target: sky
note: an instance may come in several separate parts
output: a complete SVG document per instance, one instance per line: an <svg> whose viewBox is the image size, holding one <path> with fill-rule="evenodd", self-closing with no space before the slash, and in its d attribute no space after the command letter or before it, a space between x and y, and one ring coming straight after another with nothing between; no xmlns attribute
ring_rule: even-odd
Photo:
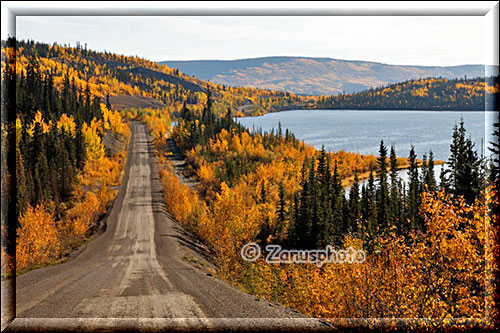
<svg viewBox="0 0 500 333"><path fill-rule="evenodd" d="M476 16L305 16L123 16L18 16L16 23L17 38L44 42L76 45L77 40L91 49L101 51L105 50L126 55L136 55L154 61L170 60L231 59L278 56L326 57L340 59L373 61L391 64L445 66L486 63L485 17Z"/></svg>

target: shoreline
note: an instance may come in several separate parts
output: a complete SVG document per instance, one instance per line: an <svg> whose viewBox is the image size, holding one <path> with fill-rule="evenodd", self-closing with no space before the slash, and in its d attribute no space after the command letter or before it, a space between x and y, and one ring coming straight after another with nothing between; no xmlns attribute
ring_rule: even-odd
<svg viewBox="0 0 500 333"><path fill-rule="evenodd" d="M288 112L299 111L332 111L336 112L341 111L385 111L390 112L394 111L399 112L452 112L480 113L493 113L499 111L493 110L452 110L446 109L442 110L438 109L380 109L328 109L306 108L299 108L295 109L286 109L275 111L267 111L263 113L257 115L253 115L242 112L234 119L242 118L257 117L261 117L269 114L276 113Z"/></svg>
<svg viewBox="0 0 500 333"><path fill-rule="evenodd" d="M350 176L345 178L342 180L342 185L344 188L353 186L354 180L354 176ZM358 179L361 185L362 181L364 181L369 178L369 171L361 173L358 174ZM409 165L410 164L406 163L402 165L398 165L398 172L409 169ZM439 165L443 165L447 162L439 160L435 160L433 164L434 166ZM422 160L418 159L417 160L417 165L419 169L422 167ZM375 170L374 173L374 179L377 179ZM386 173L389 173L389 169L388 172Z"/></svg>

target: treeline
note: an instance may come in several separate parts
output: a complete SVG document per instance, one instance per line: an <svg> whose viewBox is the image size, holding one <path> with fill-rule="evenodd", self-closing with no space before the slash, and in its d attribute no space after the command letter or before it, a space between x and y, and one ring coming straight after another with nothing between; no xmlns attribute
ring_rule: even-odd
<svg viewBox="0 0 500 333"><path fill-rule="evenodd" d="M362 92L319 97L308 107L324 109L349 109L372 110L465 110L472 111L497 110L498 106L499 76L495 77L466 79L428 78L401 82L378 88L371 88Z"/></svg>

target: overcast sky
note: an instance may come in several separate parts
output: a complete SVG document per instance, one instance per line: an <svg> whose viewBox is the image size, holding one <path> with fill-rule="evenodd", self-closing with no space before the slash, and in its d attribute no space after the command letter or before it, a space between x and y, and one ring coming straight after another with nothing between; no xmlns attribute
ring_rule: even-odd
<svg viewBox="0 0 500 333"><path fill-rule="evenodd" d="M155 61L170 60L219 59L233 59L269 56L292 56L325 57L353 60L364 60L403 65L438 65L485 64L485 18L480 16L456 17L388 17L370 16L366 17L284 16L199 17L195 16L159 17L113 17L17 16L16 31L18 39L32 39L36 41L66 43L73 45L78 41L95 50L106 50L127 55L136 55Z"/></svg>

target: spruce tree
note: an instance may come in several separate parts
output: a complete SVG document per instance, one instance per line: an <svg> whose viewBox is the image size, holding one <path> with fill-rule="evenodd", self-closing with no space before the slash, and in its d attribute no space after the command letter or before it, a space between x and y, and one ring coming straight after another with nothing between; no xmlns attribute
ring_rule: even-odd
<svg viewBox="0 0 500 333"><path fill-rule="evenodd" d="M367 232L367 224L369 213L368 214L369 208L369 202L367 194L367 185L363 184L361 187L360 205L361 215L361 221L360 225L359 232L364 240Z"/></svg>
<svg viewBox="0 0 500 333"><path fill-rule="evenodd" d="M300 226L298 224L300 221L300 211L299 196L298 192L294 194L292 206L292 210L290 216L290 221L288 231L288 236L286 241L286 245L290 248L297 248L300 241L300 237L299 234L301 230Z"/></svg>
<svg viewBox="0 0 500 333"><path fill-rule="evenodd" d="M27 187L25 169L23 158L19 146L17 146L16 149L16 193L17 197L16 202L16 213L18 216L22 214L26 208L29 201L29 193Z"/></svg>
<svg viewBox="0 0 500 333"><path fill-rule="evenodd" d="M371 242L378 232L377 217L376 192L375 180L374 179L373 170L370 166L370 169L368 183L366 190L367 213L366 220L366 230L369 246Z"/></svg>
<svg viewBox="0 0 500 333"><path fill-rule="evenodd" d="M264 181L262 181L261 184L261 188L259 202L262 204L267 202L267 195Z"/></svg>
<svg viewBox="0 0 500 333"><path fill-rule="evenodd" d="M349 195L349 227L350 231L354 232L358 232L360 228L359 224L361 217L361 209L359 181L357 171L355 171L354 178L354 182L350 190Z"/></svg>
<svg viewBox="0 0 500 333"><path fill-rule="evenodd" d="M379 152L379 156L377 160L378 164L378 177L379 183L376 196L377 200L377 220L380 230L383 230L387 227L389 219L389 193L387 181L387 149L381 140Z"/></svg>
<svg viewBox="0 0 500 333"><path fill-rule="evenodd" d="M448 175L447 169L443 166L441 169L440 175L439 177L440 181L439 185L441 189L445 191L446 193L450 193L451 189L450 181Z"/></svg>
<svg viewBox="0 0 500 333"><path fill-rule="evenodd" d="M287 217L286 206L287 204L285 196L284 186L282 180L279 184L279 201L277 211L277 222L276 233L279 238L283 233L285 229L285 226ZM281 239L278 240L281 241Z"/></svg>
<svg viewBox="0 0 500 333"><path fill-rule="evenodd" d="M409 162L408 175L409 179L408 184L408 193L406 203L406 218L410 221L411 227L414 229L420 227L419 223L418 216L420 197L420 185L418 167L416 159L416 154L412 145L409 156Z"/></svg>
<svg viewBox="0 0 500 333"><path fill-rule="evenodd" d="M492 153L490 165L490 173L489 178L491 183L498 189L499 187L500 163L499 164L500 146L499 142L500 138L499 121L493 124L494 128L492 135L494 141L490 141L490 145L488 148Z"/></svg>
<svg viewBox="0 0 500 333"><path fill-rule="evenodd" d="M344 219L344 213L343 200L344 194L340 176L338 170L338 165L336 160L334 166L333 175L330 182L331 183L329 191L331 192L330 198L331 210L332 217L331 222L329 239L329 243L333 242L337 246L341 246L344 236L347 231L346 222Z"/></svg>
<svg viewBox="0 0 500 333"><path fill-rule="evenodd" d="M318 162L317 175L319 188L318 213L318 224L319 228L318 233L318 247L322 248L329 244L331 236L334 232L333 217L332 211L331 196L332 195L330 190L331 186L330 181L331 178L330 173L330 160L323 146L321 150Z"/></svg>
<svg viewBox="0 0 500 333"><path fill-rule="evenodd" d="M481 162L474 147L475 145L470 137L465 140L465 149L463 162L459 164L459 169L457 173L457 186L455 189L455 194L463 196L468 204L472 204L479 194L482 185L480 174Z"/></svg>
<svg viewBox="0 0 500 333"><path fill-rule="evenodd" d="M391 224L397 223L401 214L401 202L400 183L398 175L398 171L399 171L395 148L394 146L391 146L390 155L390 177L389 212L390 220Z"/></svg>
<svg viewBox="0 0 500 333"><path fill-rule="evenodd" d="M434 170L434 158L432 150L429 153L429 157L427 163L426 162L426 167L423 171L424 176L423 178L423 182L426 186L428 191L434 191L436 187L435 175Z"/></svg>
<svg viewBox="0 0 500 333"><path fill-rule="evenodd" d="M312 249L317 246L319 237L318 233L319 225L319 185L316 174L315 167L315 158L313 158L310 165L308 182L309 186L307 200L307 215L306 219L308 222L307 224L308 228L306 233L307 237L306 248Z"/></svg>
<svg viewBox="0 0 500 333"><path fill-rule="evenodd" d="M296 208L294 222L294 229L293 236L290 242L292 247L299 249L304 248L308 245L309 217L309 182L306 175L307 171L307 166L308 162L305 158L302 170L302 184L301 182L302 189L295 199L296 205L295 203Z"/></svg>
<svg viewBox="0 0 500 333"><path fill-rule="evenodd" d="M340 195L335 198L332 215L332 220L331 231L326 245L331 244L341 248L343 241L344 237L347 232L345 223L344 222L344 203L345 197Z"/></svg>
<svg viewBox="0 0 500 333"><path fill-rule="evenodd" d="M453 140L450 146L450 156L447 165L450 168L446 171L449 184L450 184L452 193L456 196L463 196L468 204L472 203L479 193L481 187L480 170L481 163L474 148L474 144L470 138L466 138L466 132L463 119L461 119L459 126L455 126L453 130Z"/></svg>

